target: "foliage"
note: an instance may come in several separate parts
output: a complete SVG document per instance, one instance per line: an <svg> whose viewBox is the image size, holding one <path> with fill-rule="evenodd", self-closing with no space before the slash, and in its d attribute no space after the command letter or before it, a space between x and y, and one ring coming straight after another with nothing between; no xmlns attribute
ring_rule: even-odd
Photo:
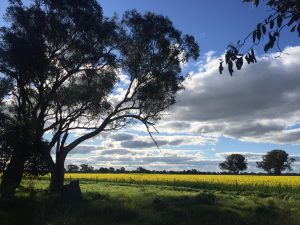
<svg viewBox="0 0 300 225"><path fill-rule="evenodd" d="M232 154L227 156L225 161L219 164L220 169L223 170L227 170L236 174L240 173L239 172L247 169L247 161L243 155L239 154Z"/></svg>
<svg viewBox="0 0 300 225"><path fill-rule="evenodd" d="M86 173L91 172L93 172L94 169L93 166L90 166L86 164L82 164L80 165L81 169L80 167L80 172Z"/></svg>
<svg viewBox="0 0 300 225"><path fill-rule="evenodd" d="M8 163L12 153L11 138L13 134L11 125L5 116L5 115L0 112L0 125L1 123L0 130L0 172L3 172L6 168L7 163Z"/></svg>
<svg viewBox="0 0 300 225"><path fill-rule="evenodd" d="M254 46L258 45L264 38L268 39L264 46L264 53L268 52L276 44L279 51L282 52L282 51L279 45L281 35L283 30L287 29L291 32L295 33L300 36L300 0L289 0L285 1L281 0L265 0L266 4L270 9L270 14L265 19L265 20L257 24L256 28L243 40L239 40L236 44L229 44L227 50L225 54L225 63L227 64L230 75L232 75L234 71L234 63L238 71L242 68L245 59L248 64L257 62L254 50ZM244 54L242 51L243 47L247 44L248 38L252 44L250 48ZM260 3L260 0L244 0L244 2L252 2L257 8ZM219 71L222 75L223 68L223 64L224 60L222 58L219 67Z"/></svg>
<svg viewBox="0 0 300 225"><path fill-rule="evenodd" d="M79 167L78 166L73 164L69 164L67 167L67 171L70 172L78 172L79 171Z"/></svg>
<svg viewBox="0 0 300 225"><path fill-rule="evenodd" d="M261 162L257 162L257 167L262 169L266 171L270 174L280 175L284 170L292 170L291 165L295 160L294 158L289 158L289 154L287 153L283 150L278 150L276 149L269 152L265 155L263 157Z"/></svg>

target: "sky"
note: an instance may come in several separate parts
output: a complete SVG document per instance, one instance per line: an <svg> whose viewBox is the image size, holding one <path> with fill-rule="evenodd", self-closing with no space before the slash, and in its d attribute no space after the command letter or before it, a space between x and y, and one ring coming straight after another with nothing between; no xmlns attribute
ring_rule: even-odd
<svg viewBox="0 0 300 225"><path fill-rule="evenodd" d="M300 173L300 78L299 74L300 58L300 38L295 34L284 32L281 37L280 46L285 53L278 58L278 49L273 49L269 54L264 54L262 45L257 47L258 63L244 66L242 70L234 73L233 78L225 71L223 75L218 74L218 63L225 51L228 44L242 39L261 21L267 17L268 9L262 5L257 8L251 4L246 4L239 0L184 0L101 0L100 3L103 8L104 15L111 16L117 14L120 18L125 11L135 9L142 13L149 11L164 15L170 18L176 28L186 34L193 35L199 44L201 51L199 60L191 62L183 67L183 73L189 73L190 77L185 86L185 90L177 94L177 102L167 113L157 126L160 133L154 136L160 147L158 150L143 126L139 125L128 127L118 132L101 134L97 137L83 143L68 156L66 164L71 163L79 164L87 163L96 167L113 167L118 168L122 166L128 169L134 169L140 166L148 169L163 170L170 170L197 169L201 171L219 171L218 164L227 155L233 153L244 154L248 160L249 167L247 171L262 172L255 167L255 162L261 160L261 156L272 149L283 149L297 160L293 167L295 172ZM0 1L0 15L4 14L7 1ZM74 137L81 134L73 133ZM1 19L0 24L5 24Z"/></svg>

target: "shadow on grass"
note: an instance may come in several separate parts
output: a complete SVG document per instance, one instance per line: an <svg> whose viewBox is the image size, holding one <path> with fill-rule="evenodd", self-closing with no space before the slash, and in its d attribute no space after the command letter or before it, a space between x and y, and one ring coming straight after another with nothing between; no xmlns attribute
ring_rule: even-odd
<svg viewBox="0 0 300 225"><path fill-rule="evenodd" d="M9 200L0 199L0 225L32 224L37 225L95 225L99 224L108 225L124 224L137 225L143 224L148 225L198 225L202 224L207 225L239 225L292 224L298 223L287 222L274 205L256 205L252 207L246 207L239 202L228 204L213 193L207 192L202 192L194 196L166 197L153 197L146 200L142 198L131 200L112 198L108 195L104 195L94 192L85 192L82 200L64 200L56 196L51 196L41 191L32 196L19 196ZM131 201L130 205L127 201Z"/></svg>

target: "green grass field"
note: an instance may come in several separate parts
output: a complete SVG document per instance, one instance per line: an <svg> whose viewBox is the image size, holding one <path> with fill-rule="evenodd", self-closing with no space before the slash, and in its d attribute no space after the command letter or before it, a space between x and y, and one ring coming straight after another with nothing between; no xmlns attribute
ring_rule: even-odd
<svg viewBox="0 0 300 225"><path fill-rule="evenodd" d="M39 180L24 180L14 199L8 200L0 200L0 225L7 225L27 224L44 225L96 225L100 224L107 225L175 225L269 225L295 225L300 224L300 195L291 193L267 193L256 191L237 191L211 190L182 187L174 187L163 185L136 184L104 182L81 180L81 187L83 194L83 200L65 200L47 193L49 181L45 179Z"/></svg>

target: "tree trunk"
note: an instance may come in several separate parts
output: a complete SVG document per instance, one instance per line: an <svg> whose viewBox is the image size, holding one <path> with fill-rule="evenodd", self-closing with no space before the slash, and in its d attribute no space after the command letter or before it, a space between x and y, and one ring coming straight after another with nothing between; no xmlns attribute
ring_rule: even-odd
<svg viewBox="0 0 300 225"><path fill-rule="evenodd" d="M64 164L66 156L62 155L63 154L58 154L54 168L51 170L51 174L50 187L49 187L51 192L57 193L61 193L64 183L64 172L65 174Z"/></svg>
<svg viewBox="0 0 300 225"><path fill-rule="evenodd" d="M16 189L19 185L22 179L24 170L25 159L25 155L17 151L15 152L14 152L8 165L6 170L3 172L1 186L1 193L2 197L10 197L14 195Z"/></svg>

